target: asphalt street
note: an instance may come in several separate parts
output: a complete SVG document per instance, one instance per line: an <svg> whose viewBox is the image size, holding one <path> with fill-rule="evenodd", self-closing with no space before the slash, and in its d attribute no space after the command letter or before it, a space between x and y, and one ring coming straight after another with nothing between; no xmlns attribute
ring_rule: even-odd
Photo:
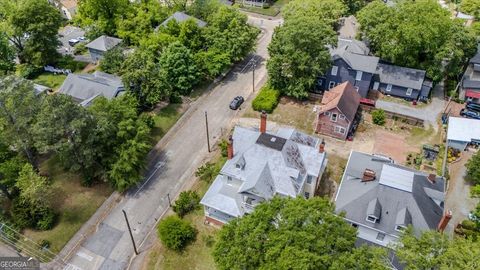
<svg viewBox="0 0 480 270"><path fill-rule="evenodd" d="M251 55L242 63L238 65L224 78L222 82L196 101L185 115L155 148L149 172L144 183L140 189L134 190L127 194L123 198L100 224L96 232L85 239L70 259L65 269L82 269L86 270L105 269L126 269L133 256L134 252L122 211L126 210L133 232L134 238L140 252L144 250L142 243L160 218L169 209L168 196L173 199L192 176L194 172L208 152L206 142L205 119L205 111L208 112L210 137L213 143L230 124L236 116L236 112L229 109L229 102L236 96L241 95L247 99L252 93L252 65L247 64L251 58L257 61L255 69L255 83L257 90L267 75L265 66L268 55L267 47L271 39L274 28L282 21L265 19L249 16L249 23L262 28L262 33L257 45L255 53Z"/></svg>

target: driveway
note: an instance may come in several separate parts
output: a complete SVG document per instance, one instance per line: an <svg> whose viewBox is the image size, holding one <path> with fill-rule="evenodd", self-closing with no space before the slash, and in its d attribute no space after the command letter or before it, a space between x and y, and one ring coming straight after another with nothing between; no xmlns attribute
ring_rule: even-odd
<svg viewBox="0 0 480 270"><path fill-rule="evenodd" d="M409 106L397 103L381 100L377 100L376 107L387 111L396 113L416 118L424 119L426 125L431 125L438 132L438 127L437 120L443 111L445 107L446 103L443 96L443 82L436 85L433 90L431 102L425 106L420 108L413 106Z"/></svg>
<svg viewBox="0 0 480 270"><path fill-rule="evenodd" d="M68 40L73 39L79 39L77 38L82 37L85 35L85 31L83 29L73 26L67 25L59 31L59 36L60 34L59 40L61 43L61 45L57 51L63 55L72 55L75 59L76 61L85 62L91 62L91 58L89 56L77 55L73 55L73 47L69 45ZM83 42L89 42L86 40L84 41L80 41Z"/></svg>
<svg viewBox="0 0 480 270"><path fill-rule="evenodd" d="M465 165L475 152L468 152L463 152L460 161L449 165L449 169L450 179L448 183L448 187L445 204L445 209L450 209L453 213L452 218L447 227L447 231L453 232L455 225L468 218L468 213L475 208L480 199L470 198L470 185L465 182L464 178L466 174L466 169Z"/></svg>
<svg viewBox="0 0 480 270"><path fill-rule="evenodd" d="M206 143L205 120L205 111L208 112L209 129L212 144L218 139L239 112L228 109L228 103L236 96L241 94L248 99L244 106L249 106L250 98L252 91L252 71L245 65L248 60L243 63L239 64L220 84L197 100L160 142L155 147L150 156L152 160L149 166L148 177L141 187L126 194L100 224L95 232L86 239L68 260L68 269L82 269L86 270L105 269L126 269L134 255L133 249L122 211L123 208L127 213L136 243L141 254L146 250L144 243L150 232L155 233L154 227L157 222L168 209L168 198L174 199L191 178L208 152ZM274 27L278 25L279 21L265 20L250 16L249 22L256 25L262 25L263 34L257 44L257 49L254 57L258 60L255 73L255 84L257 89L264 83L266 76L265 60L268 56L267 47L271 39Z"/></svg>

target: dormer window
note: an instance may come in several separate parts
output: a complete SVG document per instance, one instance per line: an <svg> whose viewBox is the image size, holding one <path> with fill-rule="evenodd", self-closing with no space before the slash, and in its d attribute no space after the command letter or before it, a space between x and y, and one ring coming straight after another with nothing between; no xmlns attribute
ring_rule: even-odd
<svg viewBox="0 0 480 270"><path fill-rule="evenodd" d="M378 219L376 219L378 218L372 215L368 215L366 220L372 223L376 223Z"/></svg>
<svg viewBox="0 0 480 270"><path fill-rule="evenodd" d="M373 223L377 223L380 221L381 215L381 210L382 208L377 198L376 198L372 200L371 200L368 205L367 207L366 220L369 222Z"/></svg>
<svg viewBox="0 0 480 270"><path fill-rule="evenodd" d="M399 232L403 232L406 228L405 226L401 225L396 225L395 230Z"/></svg>

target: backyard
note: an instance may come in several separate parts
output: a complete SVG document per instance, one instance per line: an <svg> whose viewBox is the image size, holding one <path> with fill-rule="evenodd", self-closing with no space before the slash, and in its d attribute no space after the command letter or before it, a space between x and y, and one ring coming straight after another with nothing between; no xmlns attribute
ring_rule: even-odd
<svg viewBox="0 0 480 270"><path fill-rule="evenodd" d="M274 17L280 13L282 7L290 1L288 0L277 0L270 6L264 8L260 7L248 6L249 5L243 6L241 6L242 9L249 12L257 13L263 15L270 16Z"/></svg>

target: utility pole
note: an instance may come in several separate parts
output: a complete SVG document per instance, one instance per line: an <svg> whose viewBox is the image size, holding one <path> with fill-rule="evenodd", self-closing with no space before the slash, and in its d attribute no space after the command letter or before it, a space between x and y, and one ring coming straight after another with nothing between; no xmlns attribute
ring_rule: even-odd
<svg viewBox="0 0 480 270"><path fill-rule="evenodd" d="M208 150L209 154L211 152L210 145L209 136L208 121L207 111L205 111L205 116L206 130L207 142Z"/></svg>
<svg viewBox="0 0 480 270"><path fill-rule="evenodd" d="M127 216L126 211L122 209L122 211L124 215L125 219L129 232L133 246L135 254L137 255L139 254L137 250L135 242L133 236L129 222Z"/></svg>
<svg viewBox="0 0 480 270"><path fill-rule="evenodd" d="M171 200L169 194L170 193L167 193L167 197L169 205L169 207L173 206L171 204Z"/></svg>
<svg viewBox="0 0 480 270"><path fill-rule="evenodd" d="M252 91L254 94L255 90L255 75L256 63L257 62L253 61L252 66L252 87L253 91Z"/></svg>

